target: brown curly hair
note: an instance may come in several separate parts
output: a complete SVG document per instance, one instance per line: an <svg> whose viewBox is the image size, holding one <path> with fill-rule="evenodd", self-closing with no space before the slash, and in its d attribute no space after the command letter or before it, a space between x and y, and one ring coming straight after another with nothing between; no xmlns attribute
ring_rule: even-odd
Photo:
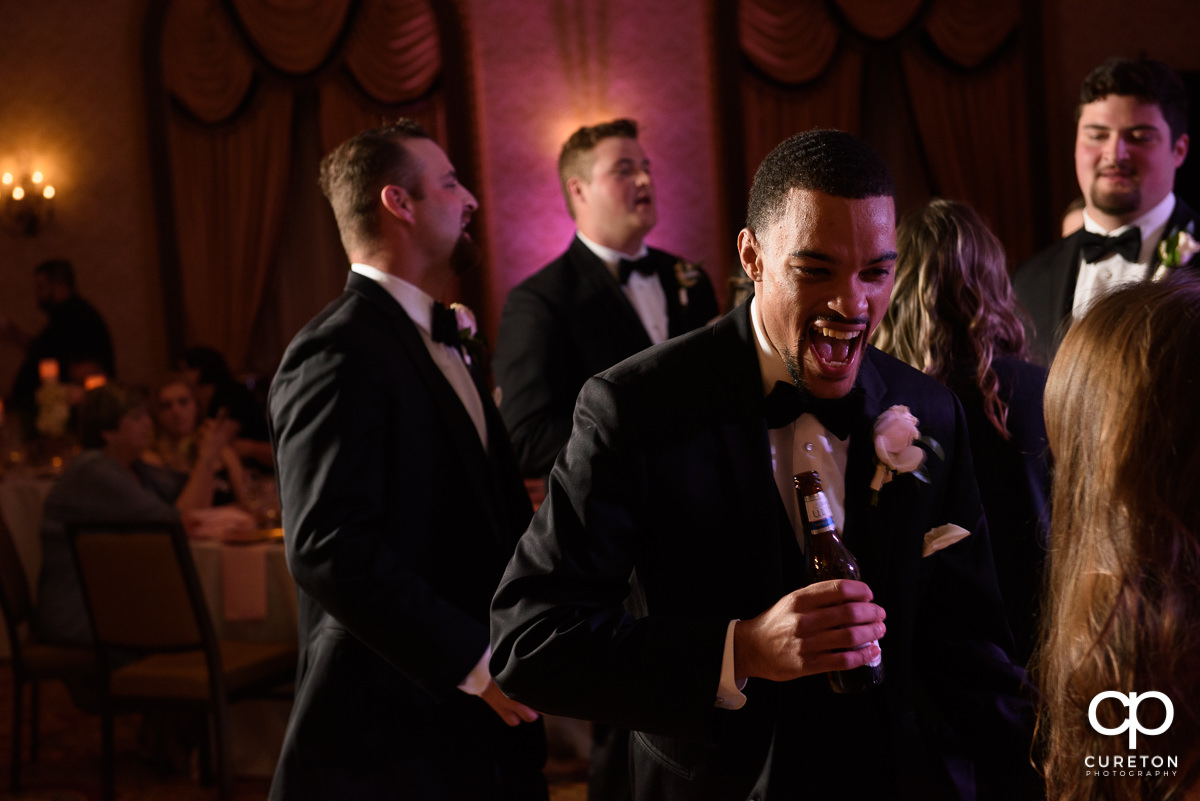
<svg viewBox="0 0 1200 801"><path fill-rule="evenodd" d="M897 258L894 288L888 309L872 339L875 346L918 368L944 384L949 384L956 371L966 365L983 399L984 410L990 422L1005 439L1011 438L1006 426L1008 406L999 395L999 382L991 362L1002 355L1024 358L1026 354L1025 332L1009 279L1003 247L976 212L961 202L936 198L903 219L897 228Z"/></svg>

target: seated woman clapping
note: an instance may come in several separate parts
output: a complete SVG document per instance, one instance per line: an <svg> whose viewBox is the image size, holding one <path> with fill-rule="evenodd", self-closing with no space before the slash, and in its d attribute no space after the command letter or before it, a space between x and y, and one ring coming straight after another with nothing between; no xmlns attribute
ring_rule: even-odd
<svg viewBox="0 0 1200 801"><path fill-rule="evenodd" d="M180 511L236 503L248 507L246 480L241 462L230 446L237 429L236 423L222 419L199 421L199 411L194 392L184 376L171 373L158 383L151 399L157 430L155 442L142 456L142 462L148 467L141 477L165 497L171 498Z"/></svg>

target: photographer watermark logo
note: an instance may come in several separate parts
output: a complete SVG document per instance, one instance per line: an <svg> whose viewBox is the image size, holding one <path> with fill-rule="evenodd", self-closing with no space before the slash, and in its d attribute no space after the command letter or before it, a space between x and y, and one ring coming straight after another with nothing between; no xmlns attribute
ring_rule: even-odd
<svg viewBox="0 0 1200 801"><path fill-rule="evenodd" d="M1174 710L1172 702L1165 694L1155 691L1143 693L1131 692L1126 694L1115 691L1106 691L1098 694L1093 698L1089 706L1088 715L1089 722L1093 729L1100 734L1113 736L1128 731L1129 749L1136 749L1138 732L1150 736L1161 734L1169 728L1174 719ZM1100 724L1097 715L1098 706L1107 699L1114 699L1128 708L1128 717L1118 726L1111 729ZM1159 727L1151 729L1143 727L1138 716L1138 708L1141 702L1148 698L1156 699L1162 703L1165 709L1165 718Z"/></svg>

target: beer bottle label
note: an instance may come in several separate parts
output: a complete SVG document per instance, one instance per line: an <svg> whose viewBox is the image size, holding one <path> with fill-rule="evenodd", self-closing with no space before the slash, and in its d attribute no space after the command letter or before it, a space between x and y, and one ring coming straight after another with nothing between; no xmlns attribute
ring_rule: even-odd
<svg viewBox="0 0 1200 801"><path fill-rule="evenodd" d="M824 493L819 492L812 495L805 495L804 500L807 517L810 522L810 530L815 534L820 534L837 531L833 521L831 511Z"/></svg>

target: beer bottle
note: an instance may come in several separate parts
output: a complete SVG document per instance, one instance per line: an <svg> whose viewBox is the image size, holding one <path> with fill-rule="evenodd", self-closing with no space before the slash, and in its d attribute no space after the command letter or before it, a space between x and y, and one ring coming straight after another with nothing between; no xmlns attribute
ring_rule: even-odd
<svg viewBox="0 0 1200 801"><path fill-rule="evenodd" d="M822 489L820 477L816 471L807 471L794 475L794 482L804 533L805 557L813 580L849 579L861 580L859 568L853 555L841 542L832 518L828 501ZM829 672L831 688L837 693L852 693L864 691L881 683L884 677L881 655L871 663L850 670Z"/></svg>

